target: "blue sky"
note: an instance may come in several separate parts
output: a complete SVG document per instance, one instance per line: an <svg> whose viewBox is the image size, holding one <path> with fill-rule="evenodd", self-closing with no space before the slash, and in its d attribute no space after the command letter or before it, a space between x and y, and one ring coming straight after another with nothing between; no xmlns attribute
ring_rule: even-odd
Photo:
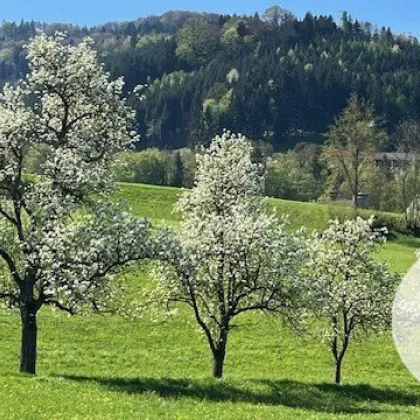
<svg viewBox="0 0 420 420"><path fill-rule="evenodd" d="M133 20L138 17L153 14L160 14L169 9L207 11L225 13L249 14L256 11L261 12L270 5L276 4L276 0L244 0L240 1L218 0L202 1L180 0L58 0L0 0L0 20L10 20L31 19L48 22L70 22L88 26L109 21ZM339 16L344 9L360 20L369 21L378 25L390 26L398 32L412 33L416 36L420 36L420 0L403 0L397 1L383 0L284 0L277 3L289 9L298 16L302 16L309 10L315 14L331 14L335 17Z"/></svg>

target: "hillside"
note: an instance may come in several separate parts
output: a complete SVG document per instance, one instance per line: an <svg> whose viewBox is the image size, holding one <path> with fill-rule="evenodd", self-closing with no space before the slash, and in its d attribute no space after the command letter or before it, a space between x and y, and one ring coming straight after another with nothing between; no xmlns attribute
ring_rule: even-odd
<svg viewBox="0 0 420 420"><path fill-rule="evenodd" d="M167 223L176 225L180 220L179 215L174 212L173 208L182 190L178 188L149 185L143 184L121 183L121 190L117 195L118 198L126 202L133 210L139 216L150 218L155 222ZM341 219L354 216L354 212L351 207L345 206L302 202L285 200L273 198L267 198L269 206L275 210L278 214L284 214L289 216L289 225L290 229L298 229L302 226L306 226L309 229L314 229L321 230L326 228L330 219L337 217ZM403 214L395 213L380 212L372 210L359 210L359 214L363 217L368 218L373 214L377 216L380 222L396 233L404 231L404 227L405 219Z"/></svg>
<svg viewBox="0 0 420 420"><path fill-rule="evenodd" d="M116 197L129 205L137 216L147 218L156 225L178 227L180 222L180 216L173 209L181 190L176 188L136 184L121 184L121 190ZM354 215L351 208L324 204L298 202L269 198L267 204L279 214L288 216L290 230L298 230L303 226L308 230L323 230L328 226L329 220L336 218L343 219ZM377 216L379 222L389 228L392 233L391 238L380 251L379 258L389 261L393 269L403 273L415 262L415 250L420 247L420 239L409 237L398 232L399 227L403 231L404 218L402 214L378 212L372 212L368 210L362 210L358 213L363 217L368 218L373 214Z"/></svg>
<svg viewBox="0 0 420 420"><path fill-rule="evenodd" d="M38 27L50 33L56 30L67 30L72 43L89 34L94 39L101 58L113 76L124 76L128 90L139 84L148 84L146 91L147 101L138 105L138 129L143 137L139 147L177 148L208 142L214 134L226 127L255 139L269 141L277 150L286 149L301 141L322 142L322 134L343 109L351 93L355 92L372 103L391 134L400 121L420 118L420 47L416 39L393 33L391 29L377 28L371 23L360 22L344 13L341 22L336 22L329 16L314 16L309 13L301 20L283 9L274 7L261 16L250 16L203 14L175 11L130 22L110 23L91 28L81 28L69 25L47 25L35 22L3 23L0 27L0 84L23 76L27 70L23 45Z"/></svg>
<svg viewBox="0 0 420 420"><path fill-rule="evenodd" d="M0 407L0 419L61 419L65 418L104 419L144 418L151 419L256 419L317 419L327 420L346 419L355 416L365 419L417 419L419 415L420 390L398 358L389 333L361 343L353 343L344 367L345 386L337 387L330 385L332 377L332 363L328 352L316 338L295 336L273 318L258 314L241 318L241 328L233 334L227 358L225 379L221 382L210 378L210 356L204 340L184 311L166 323L153 323L147 316L136 322L125 321L118 317L96 316L72 318L43 309L40 318L39 377L16 376L19 342L18 314L0 314L0 385L3 403ZM176 225L179 218L172 213L172 206L179 193L177 189L125 184L119 196L132 205L137 215ZM305 218L309 228L320 227L325 223L327 213L324 206L273 200L272 204L281 212L290 212L292 225L296 226ZM406 271L414 260L414 249L420 245L419 241L402 237L387 244L379 257L387 259L394 270ZM146 287L149 279L143 270L131 274L131 283L135 288Z"/></svg>

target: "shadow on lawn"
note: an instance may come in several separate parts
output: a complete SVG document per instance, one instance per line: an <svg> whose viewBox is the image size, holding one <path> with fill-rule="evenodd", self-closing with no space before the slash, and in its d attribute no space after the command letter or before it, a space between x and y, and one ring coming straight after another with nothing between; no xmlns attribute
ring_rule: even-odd
<svg viewBox="0 0 420 420"><path fill-rule="evenodd" d="M405 411L408 407L420 404L420 394L415 394L384 388L376 388L369 385L346 385L338 386L327 384L314 384L285 380L247 380L244 387L234 385L225 381L161 378L115 378L80 376L64 376L65 379L76 381L97 383L113 391L132 394L155 393L162 398L190 398L218 402L238 402L254 404L277 405L329 413L365 413L398 412ZM384 403L388 406L380 406Z"/></svg>

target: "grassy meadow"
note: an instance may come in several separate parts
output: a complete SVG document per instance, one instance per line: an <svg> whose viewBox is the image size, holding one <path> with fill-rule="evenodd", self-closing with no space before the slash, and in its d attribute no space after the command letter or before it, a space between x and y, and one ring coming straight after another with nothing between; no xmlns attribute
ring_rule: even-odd
<svg viewBox="0 0 420 420"><path fill-rule="evenodd" d="M18 374L20 329L18 313L0 313L0 419L274 419L420 419L420 387L402 364L394 348L390 332L360 343L353 342L343 365L343 386L333 386L333 359L317 337L298 337L285 328L275 318L259 314L246 315L239 319L240 328L232 332L228 348L224 379L216 380L211 377L211 358L207 344L186 311L181 310L179 315L165 323L153 323L146 318L132 323L118 317L97 316L70 318L43 308L39 320L38 377L26 377ZM171 211L180 190L169 188L124 184L119 196L128 202L138 216L147 217L156 224L179 225L179 216ZM291 230L304 225L311 229L324 227L337 210L325 205L269 200L279 213L289 213ZM394 270L405 273L415 260L414 250L420 247L420 240L399 235L382 248L378 257L387 261ZM137 280L140 288L147 280L147 276L140 271Z"/></svg>

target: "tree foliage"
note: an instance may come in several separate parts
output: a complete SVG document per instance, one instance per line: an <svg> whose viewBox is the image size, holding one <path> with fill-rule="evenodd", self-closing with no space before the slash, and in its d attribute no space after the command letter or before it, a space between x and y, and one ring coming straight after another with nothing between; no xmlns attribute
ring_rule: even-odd
<svg viewBox="0 0 420 420"><path fill-rule="evenodd" d="M177 44L176 55L193 65L201 65L207 63L213 56L217 49L219 38L218 28L208 23L204 20L198 19L193 19L178 31L177 37Z"/></svg>
<svg viewBox="0 0 420 420"><path fill-rule="evenodd" d="M221 136L215 138L204 154L197 156L196 184L192 190L184 192L176 208L182 215L181 231L174 238L168 254L161 256L165 262L157 269L160 298L168 304L179 302L189 306L198 325L206 337L213 356L213 376L222 377L228 338L237 316L250 311L260 311L297 315L296 301L298 288L294 278L303 254L302 247L297 238L285 231L285 222L266 212L264 201L259 195L262 191L263 181L256 164L252 163L250 143L243 137L226 132Z"/></svg>
<svg viewBox="0 0 420 420"><path fill-rule="evenodd" d="M167 160L164 153L155 148L150 149L146 149L140 152L127 152L120 155L118 161L114 167L118 180L124 182L129 182L159 185L167 185Z"/></svg>
<svg viewBox="0 0 420 420"><path fill-rule="evenodd" d="M281 154L275 154L268 164L266 180L266 192L269 196L298 201L316 201L323 194L326 180L326 169L322 164L320 159L321 155L321 148L313 144L299 143L294 150Z"/></svg>

